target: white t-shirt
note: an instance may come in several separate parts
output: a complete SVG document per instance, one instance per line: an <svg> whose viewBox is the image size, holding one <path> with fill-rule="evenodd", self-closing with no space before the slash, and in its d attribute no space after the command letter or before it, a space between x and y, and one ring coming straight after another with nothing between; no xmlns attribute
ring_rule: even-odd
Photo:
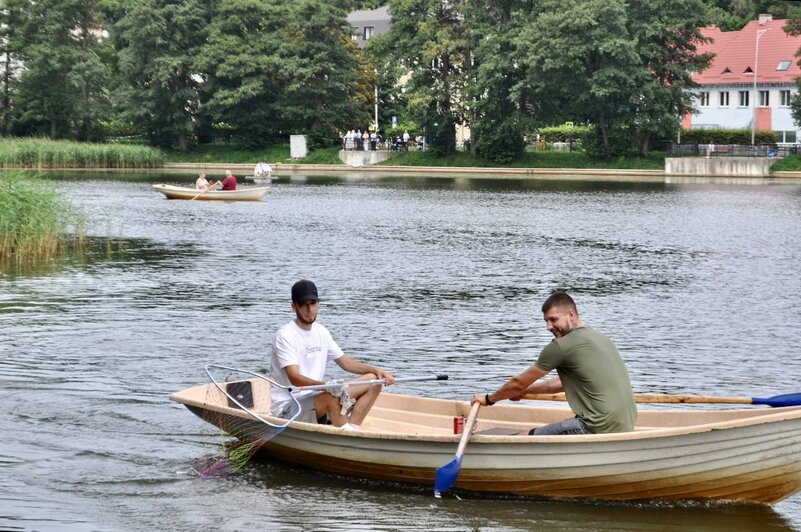
<svg viewBox="0 0 801 532"><path fill-rule="evenodd" d="M343 352L333 339L329 331L322 325L318 323L313 323L310 331L304 331L293 321L284 326L277 332L273 345L271 364L271 378L278 383L288 387L292 386L284 368L291 365L298 365L300 374L312 379L320 381L324 380L327 363L343 356ZM274 406L290 400L290 394L286 389L271 385L271 400Z"/></svg>

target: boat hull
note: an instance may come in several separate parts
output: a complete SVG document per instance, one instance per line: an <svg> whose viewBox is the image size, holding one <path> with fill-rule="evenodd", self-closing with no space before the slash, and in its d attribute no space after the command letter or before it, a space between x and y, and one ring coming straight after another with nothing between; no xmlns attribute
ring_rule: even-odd
<svg viewBox="0 0 801 532"><path fill-rule="evenodd" d="M771 504L801 490L801 408L693 412L642 410L637 431L619 434L560 436L523 436L474 434L468 446L455 487L466 491L517 495L526 497L607 500L683 500L728 501ZM364 424L365 430L356 432L330 426L294 422L274 438L268 427L241 410L219 405L214 397L204 405L178 393L172 399L183 403L203 419L244 440L265 441L259 450L278 460L333 473L356 477L433 486L436 469L453 459L459 436L452 434L452 417L467 412L469 404L462 402L382 394ZM478 431L500 426L513 429L528 422L544 423L570 415L565 409L497 405L480 411ZM214 396L218 390L206 389L207 395Z"/></svg>
<svg viewBox="0 0 801 532"><path fill-rule="evenodd" d="M262 187L240 188L232 191L212 190L204 192L191 188L179 187L163 184L156 184L152 185L169 199L177 199L205 201L260 201L270 188L268 187Z"/></svg>

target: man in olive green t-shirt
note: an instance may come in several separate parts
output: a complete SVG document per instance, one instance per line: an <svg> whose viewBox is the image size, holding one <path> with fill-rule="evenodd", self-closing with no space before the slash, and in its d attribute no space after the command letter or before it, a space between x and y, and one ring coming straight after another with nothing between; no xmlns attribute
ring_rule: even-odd
<svg viewBox="0 0 801 532"><path fill-rule="evenodd" d="M554 336L554 340L544 348L536 362L520 374L512 378L494 393L475 394L473 401L485 406L489 406L502 399L520 400L527 394L564 392L575 417L533 429L528 433L538 435L612 433L633 430L637 412L627 369L614 344L604 335L584 325L580 318L574 301L568 294L561 292L550 295L541 308L548 329ZM542 381L537 380L556 369L557 377Z"/></svg>

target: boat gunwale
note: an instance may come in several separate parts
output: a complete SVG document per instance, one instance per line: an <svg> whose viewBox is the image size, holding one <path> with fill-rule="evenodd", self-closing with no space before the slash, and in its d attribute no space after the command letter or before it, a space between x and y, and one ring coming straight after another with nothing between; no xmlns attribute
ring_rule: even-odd
<svg viewBox="0 0 801 532"><path fill-rule="evenodd" d="M754 415L754 408L724 410L731 413L745 412L750 413L748 417L687 426L659 428L653 427L628 432L579 435L552 435L546 436L524 435L502 435L474 434L471 438L471 443L481 444L486 443L588 443L649 440L735 429L790 420L801 419L801 406L764 409L766 413ZM348 430L341 427L294 421L286 428L306 432L380 440L417 441L426 442L458 442L461 435L437 434L430 435L372 430L365 426L359 431ZM174 393L169 397L172 401L204 410L230 415L257 423L261 423L244 411L240 409L193 399L180 395L212 385L205 384ZM524 408L536 411L565 411L566 415L570 415L570 409L527 405L508 405L513 408ZM448 403L463 403L467 409L467 402L441 398L419 397L428 401ZM259 412L268 420L281 425L285 420ZM661 409L649 409L648 412L667 412L674 413L678 410ZM408 397L401 394L392 394L384 392L386 396Z"/></svg>

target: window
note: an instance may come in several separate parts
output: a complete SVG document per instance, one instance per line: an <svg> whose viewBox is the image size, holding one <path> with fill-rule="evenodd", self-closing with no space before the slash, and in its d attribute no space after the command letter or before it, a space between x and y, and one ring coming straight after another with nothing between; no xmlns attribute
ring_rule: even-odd
<svg viewBox="0 0 801 532"><path fill-rule="evenodd" d="M797 140L797 132L793 130L794 131L786 131L782 132L783 134L783 142L786 143L790 143L795 144Z"/></svg>
<svg viewBox="0 0 801 532"><path fill-rule="evenodd" d="M784 71L788 70L791 63L791 61L789 60L783 60L781 61L780 61L776 68L776 71Z"/></svg>
<svg viewBox="0 0 801 532"><path fill-rule="evenodd" d="M709 92L707 91L703 91L699 93L699 98L700 106L705 107L709 106Z"/></svg>
<svg viewBox="0 0 801 532"><path fill-rule="evenodd" d="M722 107L728 107L729 105L729 92L727 91L721 91L719 94L719 106Z"/></svg>
<svg viewBox="0 0 801 532"><path fill-rule="evenodd" d="M351 35L351 39L354 41L358 41L360 33L359 34L359 29L358 27L354 27L353 30L353 34Z"/></svg>
<svg viewBox="0 0 801 532"><path fill-rule="evenodd" d="M739 91L739 106L742 107L748 107L749 105L749 91Z"/></svg>
<svg viewBox="0 0 801 532"><path fill-rule="evenodd" d="M759 106L763 107L767 107L770 105L769 96L770 92L767 90L760 90L759 93Z"/></svg>
<svg viewBox="0 0 801 532"><path fill-rule="evenodd" d="M780 106L783 107L789 107L790 105L791 90L780 90Z"/></svg>
<svg viewBox="0 0 801 532"><path fill-rule="evenodd" d="M363 29L363 39L366 40L370 39L373 35L374 27L372 26L365 26Z"/></svg>

